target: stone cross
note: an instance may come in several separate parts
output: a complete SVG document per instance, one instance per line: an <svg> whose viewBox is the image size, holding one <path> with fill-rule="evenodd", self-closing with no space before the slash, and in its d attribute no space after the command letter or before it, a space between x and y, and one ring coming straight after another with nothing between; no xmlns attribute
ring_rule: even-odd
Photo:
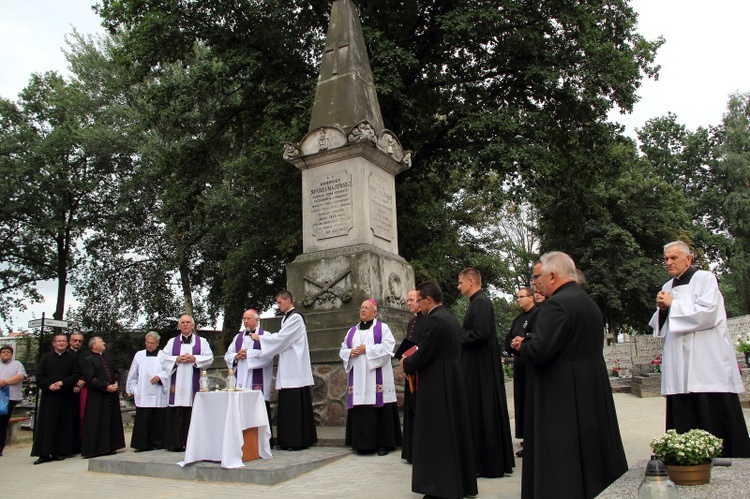
<svg viewBox="0 0 750 499"><path fill-rule="evenodd" d="M333 40L326 40L321 67L321 76L328 77L338 74L339 68L339 63L347 61L347 53L349 46L349 41L342 33Z"/></svg>

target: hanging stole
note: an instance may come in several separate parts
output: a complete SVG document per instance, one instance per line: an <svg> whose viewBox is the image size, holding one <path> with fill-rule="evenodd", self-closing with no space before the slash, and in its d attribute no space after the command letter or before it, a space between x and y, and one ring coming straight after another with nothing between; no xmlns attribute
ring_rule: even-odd
<svg viewBox="0 0 750 499"><path fill-rule="evenodd" d="M264 391L264 385L263 368L252 369L251 389L256 390ZM238 334L235 343L235 351L238 352L242 348L244 333ZM253 341L253 350L261 350L260 341ZM257 335L262 335L266 332L262 328L258 327Z"/></svg>
<svg viewBox="0 0 750 499"><path fill-rule="evenodd" d="M179 356L181 353L182 340L181 342L182 335L180 334L173 340L172 356ZM193 367L193 397L199 390L200 369L194 366ZM194 344L192 351L193 356L200 355L201 351L200 338L193 333ZM169 404L174 405L175 394L173 389L170 391ZM171 379L172 387L176 387L176 377L177 373L175 368L175 372L172 374Z"/></svg>
<svg viewBox="0 0 750 499"><path fill-rule="evenodd" d="M376 407L383 407L383 381L382 368L378 367L376 370ZM374 343L379 344L382 342L382 322L376 319L373 328ZM351 369L349 373L348 406L351 410L353 406L353 391L354 369ZM351 349L353 336L357 329L358 325L354 325L349 331L347 335L346 342L348 348Z"/></svg>

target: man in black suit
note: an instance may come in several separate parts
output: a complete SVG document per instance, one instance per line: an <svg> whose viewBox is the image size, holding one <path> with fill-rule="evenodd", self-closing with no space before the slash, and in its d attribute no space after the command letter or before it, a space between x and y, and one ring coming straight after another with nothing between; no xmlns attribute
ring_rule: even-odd
<svg viewBox="0 0 750 499"><path fill-rule="evenodd" d="M602 350L604 326L602 315L596 304L576 283L576 269L572 259L563 252L550 252L541 257L541 271L536 282L548 298L538 312L533 334L526 338L516 337L512 344L527 364L528 385L524 431L524 458L522 480L522 498L557 497L563 490L566 497L593 498L628 470Z"/></svg>
<svg viewBox="0 0 750 499"><path fill-rule="evenodd" d="M456 318L442 306L442 291L436 283L428 282L417 286L419 304L424 317L423 334L416 353L400 361L406 374L418 373L419 393L417 397L413 441L412 491L442 498L459 498L477 494L477 487L471 429L461 366L461 327Z"/></svg>

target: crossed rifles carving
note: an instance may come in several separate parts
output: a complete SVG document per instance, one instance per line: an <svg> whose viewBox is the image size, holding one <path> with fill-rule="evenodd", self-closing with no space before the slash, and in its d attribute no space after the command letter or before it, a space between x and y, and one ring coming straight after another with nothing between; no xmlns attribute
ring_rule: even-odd
<svg viewBox="0 0 750 499"><path fill-rule="evenodd" d="M346 270L330 280L324 280L322 283L308 277L303 277L305 281L306 281L320 289L316 292L311 294L306 294L303 300L304 307L310 307L319 298L326 294L339 298L344 304L352 300L352 289L347 289L340 291L333 288L333 287L351 273L351 270Z"/></svg>

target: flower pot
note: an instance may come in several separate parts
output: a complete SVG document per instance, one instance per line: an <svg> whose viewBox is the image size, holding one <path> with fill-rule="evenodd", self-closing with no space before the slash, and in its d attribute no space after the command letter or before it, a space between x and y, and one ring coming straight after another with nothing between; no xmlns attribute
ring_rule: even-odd
<svg viewBox="0 0 750 499"><path fill-rule="evenodd" d="M676 485L700 485L709 483L710 479L712 464L711 462L697 465L685 465L665 464L670 478Z"/></svg>

